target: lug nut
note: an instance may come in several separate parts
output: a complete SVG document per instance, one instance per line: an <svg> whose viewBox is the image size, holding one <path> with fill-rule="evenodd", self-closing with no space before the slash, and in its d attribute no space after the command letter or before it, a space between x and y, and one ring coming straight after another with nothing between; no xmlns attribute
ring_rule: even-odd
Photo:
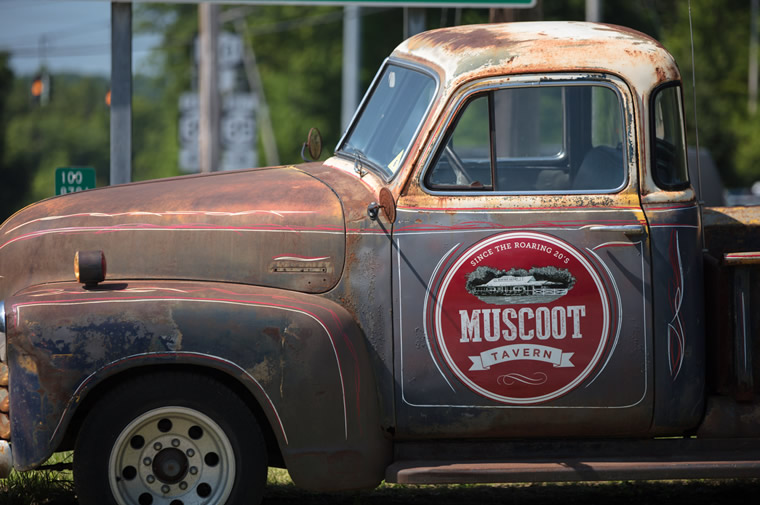
<svg viewBox="0 0 760 505"><path fill-rule="evenodd" d="M153 446L154 450L156 451L160 451L162 448L162 444L160 442L156 442Z"/></svg>
<svg viewBox="0 0 760 505"><path fill-rule="evenodd" d="M186 453L188 457L193 457L195 455L195 451L191 448L187 450Z"/></svg>
<svg viewBox="0 0 760 505"><path fill-rule="evenodd" d="M151 484L155 482L155 477L153 475L149 475L146 477L146 481L150 484Z"/></svg>
<svg viewBox="0 0 760 505"><path fill-rule="evenodd" d="M189 473L192 475L196 475L198 473L198 469L194 466L189 468Z"/></svg>
<svg viewBox="0 0 760 505"><path fill-rule="evenodd" d="M163 485L161 488L162 493L167 494L171 491L171 490L170 486L166 485Z"/></svg>
<svg viewBox="0 0 760 505"><path fill-rule="evenodd" d="M144 465L146 466L150 466L152 463L152 459L149 457L145 457L143 461Z"/></svg>
<svg viewBox="0 0 760 505"><path fill-rule="evenodd" d="M176 438L171 441L171 445L174 447L178 447L180 444L180 443L179 439L176 439Z"/></svg>
<svg viewBox="0 0 760 505"><path fill-rule="evenodd" d="M181 490L186 490L188 486L189 485L185 482L184 481L180 482L179 486Z"/></svg>

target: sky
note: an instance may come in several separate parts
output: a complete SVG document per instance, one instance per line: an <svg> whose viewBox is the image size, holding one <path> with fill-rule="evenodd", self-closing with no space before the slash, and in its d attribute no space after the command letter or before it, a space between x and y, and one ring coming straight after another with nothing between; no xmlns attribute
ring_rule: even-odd
<svg viewBox="0 0 760 505"><path fill-rule="evenodd" d="M67 0L0 0L0 50L11 53L10 66L16 75L33 75L43 63L53 72L73 72L87 74L110 75L110 20L111 2L104 0L71 1ZM134 35L133 40L133 72L139 72L146 69L149 49L158 43L158 37L153 35Z"/></svg>

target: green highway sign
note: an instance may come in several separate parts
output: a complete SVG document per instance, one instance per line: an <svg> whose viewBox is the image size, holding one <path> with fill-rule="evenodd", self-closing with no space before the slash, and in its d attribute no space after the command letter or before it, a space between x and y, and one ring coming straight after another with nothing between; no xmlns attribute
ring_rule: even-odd
<svg viewBox="0 0 760 505"><path fill-rule="evenodd" d="M494 8L498 7L509 8L527 8L534 7L537 0L163 0L169 3L216 3L223 4L227 3L242 4L296 5L368 6L381 7L427 7L448 8L452 7L469 8ZM106 0L110 3L128 3L152 2L156 0Z"/></svg>
<svg viewBox="0 0 760 505"><path fill-rule="evenodd" d="M96 188L96 180L95 169L91 167L58 167L55 172L55 194L60 195Z"/></svg>

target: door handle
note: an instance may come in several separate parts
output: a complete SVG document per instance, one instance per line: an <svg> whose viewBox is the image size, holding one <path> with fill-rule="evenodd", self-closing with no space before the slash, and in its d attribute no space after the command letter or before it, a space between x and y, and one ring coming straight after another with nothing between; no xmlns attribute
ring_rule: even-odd
<svg viewBox="0 0 760 505"><path fill-rule="evenodd" d="M611 232L624 233L625 235L630 237L635 236L639 236L645 234L645 227L639 223L635 225L594 225L587 228L591 231L598 231Z"/></svg>

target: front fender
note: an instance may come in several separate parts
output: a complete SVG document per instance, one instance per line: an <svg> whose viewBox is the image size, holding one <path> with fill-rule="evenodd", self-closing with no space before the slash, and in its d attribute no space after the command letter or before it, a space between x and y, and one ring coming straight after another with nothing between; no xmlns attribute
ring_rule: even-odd
<svg viewBox="0 0 760 505"><path fill-rule="evenodd" d="M105 380L135 367L186 364L216 368L236 378L251 392L268 418L294 482L307 488L322 489L376 486L389 460L389 443L382 435L379 421L377 392L362 333L345 309L322 297L269 288L200 282L138 282L103 284L92 290L71 282L27 288L6 301L8 312L8 362L10 370L10 406L15 467L23 471L44 461L60 443L76 410L87 401L87 395Z"/></svg>

